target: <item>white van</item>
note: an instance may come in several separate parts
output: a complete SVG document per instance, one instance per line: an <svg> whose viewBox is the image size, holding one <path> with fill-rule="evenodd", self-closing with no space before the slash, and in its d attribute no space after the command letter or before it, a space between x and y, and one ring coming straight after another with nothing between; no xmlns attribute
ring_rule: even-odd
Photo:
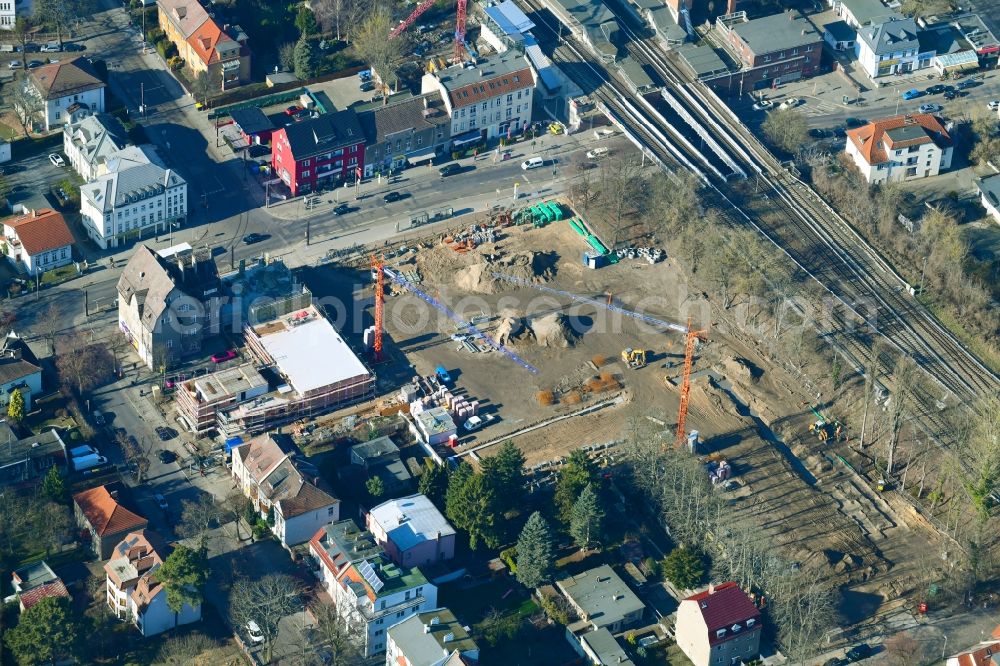
<svg viewBox="0 0 1000 666"><path fill-rule="evenodd" d="M599 147L586 152L586 157L589 159L599 159L605 157L609 154L609 149L606 147Z"/></svg>
<svg viewBox="0 0 1000 666"><path fill-rule="evenodd" d="M543 159L539 157L532 157L525 161L521 164L521 168L526 171L537 168L542 167L544 163Z"/></svg>

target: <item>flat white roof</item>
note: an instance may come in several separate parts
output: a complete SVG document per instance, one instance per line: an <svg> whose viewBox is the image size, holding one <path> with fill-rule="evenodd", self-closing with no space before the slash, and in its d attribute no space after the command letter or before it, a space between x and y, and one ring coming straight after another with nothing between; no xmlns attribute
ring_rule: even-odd
<svg viewBox="0 0 1000 666"><path fill-rule="evenodd" d="M453 535L455 531L442 514L425 495L417 494L402 498L390 500L371 509L371 516L382 528L401 550L408 550L426 541L436 540L442 536Z"/></svg>
<svg viewBox="0 0 1000 666"><path fill-rule="evenodd" d="M179 244L156 251L159 256L165 259L175 255L192 251L192 247L187 241Z"/></svg>
<svg viewBox="0 0 1000 666"><path fill-rule="evenodd" d="M263 346L298 393L303 394L328 385L369 374L366 368L328 320L311 306L255 327L255 331L259 337Z"/></svg>

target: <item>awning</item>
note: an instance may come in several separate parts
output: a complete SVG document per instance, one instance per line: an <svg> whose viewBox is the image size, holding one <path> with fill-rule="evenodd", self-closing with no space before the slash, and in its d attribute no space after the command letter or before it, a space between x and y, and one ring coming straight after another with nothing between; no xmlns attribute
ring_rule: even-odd
<svg viewBox="0 0 1000 666"><path fill-rule="evenodd" d="M473 131L462 134L452 138L452 145L455 147L460 147L467 144L476 143L480 141L482 137L482 134L480 130L473 130Z"/></svg>
<svg viewBox="0 0 1000 666"><path fill-rule="evenodd" d="M418 163L431 160L435 156L436 152L434 147L429 147L406 155L406 159L411 163Z"/></svg>

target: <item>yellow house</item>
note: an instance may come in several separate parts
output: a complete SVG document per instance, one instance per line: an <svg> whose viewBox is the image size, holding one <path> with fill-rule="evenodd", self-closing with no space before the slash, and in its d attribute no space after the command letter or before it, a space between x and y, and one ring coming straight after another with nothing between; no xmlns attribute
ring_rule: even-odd
<svg viewBox="0 0 1000 666"><path fill-rule="evenodd" d="M157 0L159 24L168 39L175 44L188 72L194 77L208 71L211 80L217 82L221 90L230 89L250 80L251 53L247 44L248 38L239 26L219 26L196 0Z"/></svg>

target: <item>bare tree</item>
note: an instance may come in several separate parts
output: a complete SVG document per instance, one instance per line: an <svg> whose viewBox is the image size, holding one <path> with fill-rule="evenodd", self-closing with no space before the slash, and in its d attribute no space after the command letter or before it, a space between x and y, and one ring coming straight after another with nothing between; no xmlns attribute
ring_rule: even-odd
<svg viewBox="0 0 1000 666"><path fill-rule="evenodd" d="M395 25L388 7L383 5L376 8L361 25L355 37L354 46L359 57L371 67L383 93L384 104L388 104L389 89L387 83L393 75L392 67L401 56L406 42L403 36L389 40L389 35Z"/></svg>
<svg viewBox="0 0 1000 666"><path fill-rule="evenodd" d="M187 538L196 538L198 542L198 547L204 551L207 546L207 541L210 530L219 523L225 512L211 493L202 493L196 501L182 500L182 511L181 520L177 527L180 534Z"/></svg>
<svg viewBox="0 0 1000 666"><path fill-rule="evenodd" d="M779 109L769 113L762 125L762 129L769 140L777 147L785 152L795 154L806 144L808 137L808 127L805 116L801 113L792 109Z"/></svg>
<svg viewBox="0 0 1000 666"><path fill-rule="evenodd" d="M19 15L16 19L12 31L12 35L20 47L22 67L26 69L27 65L27 45L31 40L37 28L33 23L30 17Z"/></svg>
<svg viewBox="0 0 1000 666"><path fill-rule="evenodd" d="M869 359L867 365L865 376L863 400L864 404L863 411L863 417L860 434L859 446L863 449L865 444L869 413L874 392L879 376L882 371L882 365L881 356L883 344L881 338L877 337L873 341L871 346Z"/></svg>
<svg viewBox="0 0 1000 666"><path fill-rule="evenodd" d="M44 338L49 345L50 353L54 355L56 351L55 341L58 330L59 324L62 320L63 311L60 305L54 299L50 299L39 313L37 325L40 337Z"/></svg>
<svg viewBox="0 0 1000 666"><path fill-rule="evenodd" d="M982 528L990 516L991 496L1000 480L1000 396L990 396L983 399L973 431L967 439L965 458L969 463L971 471L964 473L963 486L977 515L977 525Z"/></svg>
<svg viewBox="0 0 1000 666"><path fill-rule="evenodd" d="M219 646L215 640L203 634L195 632L184 635L171 637L164 641L157 655L155 663L164 666L186 666L190 664L210 664L206 659L209 654L217 650Z"/></svg>
<svg viewBox="0 0 1000 666"><path fill-rule="evenodd" d="M895 458L899 442L900 433L904 420L904 409L912 390L912 382L916 380L916 365L910 356L903 356L896 364L893 374L895 390L889 405L889 436L887 444L887 455L886 468L887 474L892 475L894 470Z"/></svg>
<svg viewBox="0 0 1000 666"><path fill-rule="evenodd" d="M316 620L316 625L312 643L313 650L322 653L330 659L324 663L332 666L349 666L363 661L364 653L364 627L359 623L347 623L337 613L335 606L317 601L311 608L312 613Z"/></svg>
<svg viewBox="0 0 1000 666"><path fill-rule="evenodd" d="M253 505L251 499L237 488L231 491L222 501L223 517L233 520L235 523L237 540L241 540L240 531L240 527L241 521L245 519Z"/></svg>
<svg viewBox="0 0 1000 666"><path fill-rule="evenodd" d="M293 71L295 64L294 55L295 57L295 42L286 42L279 47L278 55L281 67L286 71Z"/></svg>
<svg viewBox="0 0 1000 666"><path fill-rule="evenodd" d="M909 632L903 631L891 636L884 641L884 655L888 666L919 666L927 656L925 645L913 637Z"/></svg>
<svg viewBox="0 0 1000 666"><path fill-rule="evenodd" d="M351 4L351 0L318 0L314 0L311 4L316 18L324 32L334 31L337 41L342 41L341 30L342 19L345 13L345 4Z"/></svg>
<svg viewBox="0 0 1000 666"><path fill-rule="evenodd" d="M816 655L821 648L823 635L837 624L832 589L823 585L808 573L803 571L797 575L771 576L772 590L771 615L775 623L779 641L786 655L796 662L801 662Z"/></svg>
<svg viewBox="0 0 1000 666"><path fill-rule="evenodd" d="M605 160L602 170L602 184L599 205L602 211L612 224L612 236L609 250L616 249L622 233L624 221L629 215L638 212L637 202L642 199L642 195L645 188L645 182L642 176L640 161L633 156L625 158Z"/></svg>
<svg viewBox="0 0 1000 666"><path fill-rule="evenodd" d="M229 600L229 612L234 624L242 629L251 621L255 622L263 637L263 659L265 663L270 662L274 640L278 633L278 623L283 617L302 610L302 589L296 578L283 574L267 574L259 578L242 578L234 581Z"/></svg>
<svg viewBox="0 0 1000 666"><path fill-rule="evenodd" d="M134 436L129 434L123 430L119 430L116 434L115 438L121 449L124 457L126 461L135 474L137 480L141 482L145 479L151 464L149 456L151 446L145 440L145 438L141 441Z"/></svg>
<svg viewBox="0 0 1000 666"><path fill-rule="evenodd" d="M114 361L104 344L87 340L83 331L60 337L56 345L55 362L60 378L65 385L81 394L86 393L107 380L113 371Z"/></svg>
<svg viewBox="0 0 1000 666"><path fill-rule="evenodd" d="M15 115L26 136L30 135L31 129L34 121L43 108L43 103L41 99L29 85L26 79L18 82L14 82L10 89L10 95L9 100Z"/></svg>

